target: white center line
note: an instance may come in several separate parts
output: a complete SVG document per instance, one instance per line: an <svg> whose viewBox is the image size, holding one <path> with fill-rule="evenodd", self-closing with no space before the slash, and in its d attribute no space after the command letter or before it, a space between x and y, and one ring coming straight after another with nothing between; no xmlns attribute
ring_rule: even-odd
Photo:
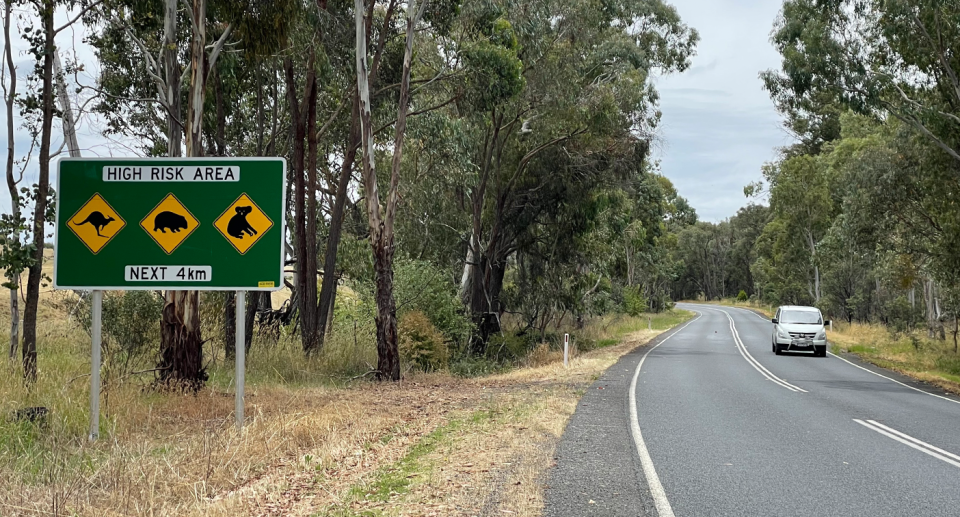
<svg viewBox="0 0 960 517"><path fill-rule="evenodd" d="M646 446L640 428L636 397L637 381L642 366L650 353L692 323L701 317L702 313L696 311L698 316L681 327L646 352L641 359L636 368L629 390L629 402L631 434L634 440L646 481L651 493L659 517L675 517L671 506L654 467L652 459Z"/></svg>
<svg viewBox="0 0 960 517"><path fill-rule="evenodd" d="M897 441L954 466L960 468L960 457L954 454L939 448L872 420L866 420L854 419L855 422L874 431Z"/></svg>
<svg viewBox="0 0 960 517"><path fill-rule="evenodd" d="M727 311L719 309L711 309L722 313L728 318L731 331L738 350L745 360L766 378L774 383L791 391L805 393L809 392L808 391L790 383L774 374L768 370L758 361L752 356L743 343L736 328L733 318Z"/></svg>

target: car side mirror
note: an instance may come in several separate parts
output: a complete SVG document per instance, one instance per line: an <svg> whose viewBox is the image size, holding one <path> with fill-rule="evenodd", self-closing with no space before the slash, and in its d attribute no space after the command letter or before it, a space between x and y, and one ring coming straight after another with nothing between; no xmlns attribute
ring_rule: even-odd
<svg viewBox="0 0 960 517"><path fill-rule="evenodd" d="M826 326L830 326L832 323L832 321L830 320L824 320L823 325Z"/></svg>
<svg viewBox="0 0 960 517"><path fill-rule="evenodd" d="M773 324L778 324L779 322L777 318L772 318L772 320L771 320Z"/></svg>

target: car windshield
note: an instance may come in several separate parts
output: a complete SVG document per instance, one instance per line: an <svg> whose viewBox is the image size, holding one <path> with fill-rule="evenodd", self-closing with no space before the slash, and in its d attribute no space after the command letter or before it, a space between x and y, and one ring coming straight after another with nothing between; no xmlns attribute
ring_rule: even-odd
<svg viewBox="0 0 960 517"><path fill-rule="evenodd" d="M822 324L822 321L819 312L809 311L783 310L779 322L785 324Z"/></svg>

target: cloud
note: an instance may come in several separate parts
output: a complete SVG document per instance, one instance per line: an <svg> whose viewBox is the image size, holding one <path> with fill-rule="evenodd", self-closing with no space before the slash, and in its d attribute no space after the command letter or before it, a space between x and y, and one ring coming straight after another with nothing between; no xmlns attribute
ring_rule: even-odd
<svg viewBox="0 0 960 517"><path fill-rule="evenodd" d="M699 31L702 38L689 72L660 78L657 82L662 117L658 135L662 140L658 150L662 173L673 181L680 194L688 199L703 220L718 221L728 218L748 202L742 191L743 186L761 178L761 166L776 157L777 148L790 144L792 140L782 128L780 116L775 110L758 76L760 71L779 67L780 57L769 41L769 34L781 4L780 0L673 0L674 5L685 22Z"/></svg>

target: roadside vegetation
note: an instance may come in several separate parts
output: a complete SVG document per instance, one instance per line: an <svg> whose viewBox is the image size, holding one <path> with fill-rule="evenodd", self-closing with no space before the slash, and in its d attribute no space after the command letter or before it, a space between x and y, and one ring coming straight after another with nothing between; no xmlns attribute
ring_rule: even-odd
<svg viewBox="0 0 960 517"><path fill-rule="evenodd" d="M547 339L516 356L487 359L481 373L458 366L455 353L446 367L417 368L415 358L404 358L404 381L391 386L375 382L365 373L376 358L370 319L352 324L350 296L344 296L336 330L321 355L304 360L297 336L260 334L252 343L248 363L247 422L242 433L233 426L233 362L225 359L222 347L208 347L209 385L195 393L157 392L152 389L149 356L130 358L117 340L119 330L113 327L105 353L100 441L87 442L89 394L89 335L85 333L81 301L71 293L45 292L41 298L42 336L50 345L39 350L40 372L36 383L25 387L13 364L3 364L0 387L0 514L115 515L150 513L161 515L396 515L444 515L507 511L522 515L540 515L545 471L552 463L554 448L583 391L619 356L689 317L685 311L590 318L579 331L571 327L546 328ZM571 367L563 368L559 337L566 331L572 335ZM46 408L35 420L15 417L25 406ZM121 318L135 317L133 312L120 310Z"/></svg>

